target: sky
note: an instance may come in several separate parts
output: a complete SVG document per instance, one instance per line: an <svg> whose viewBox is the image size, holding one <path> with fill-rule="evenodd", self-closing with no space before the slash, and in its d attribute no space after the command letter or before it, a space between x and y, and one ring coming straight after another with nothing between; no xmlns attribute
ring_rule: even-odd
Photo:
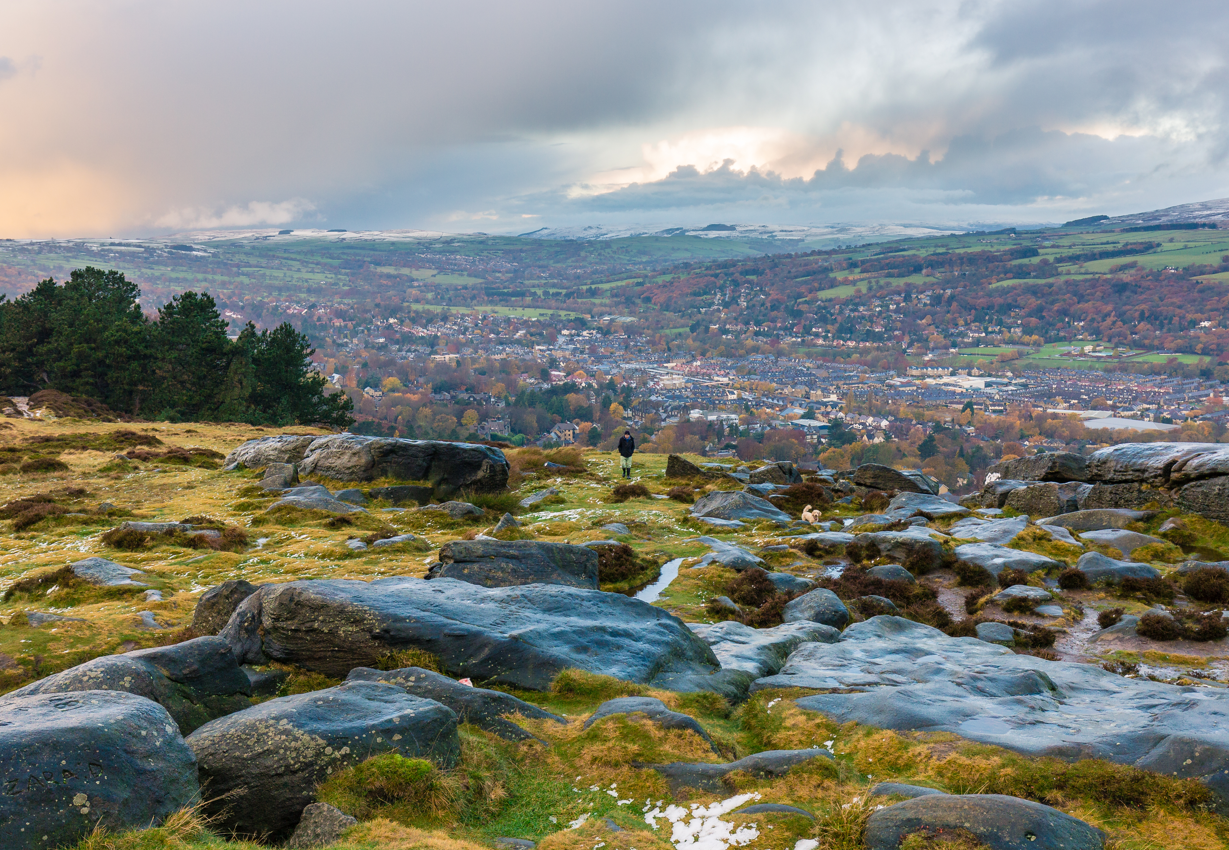
<svg viewBox="0 0 1229 850"><path fill-rule="evenodd" d="M1057 222L1092 214L1122 214L1229 196L1229 4L1219 1L1096 0L807 2L470 0L448 2L160 0L8 0L0 6L0 238L148 235L213 228L304 227L518 233L545 227L749 224L916 223L955 226Z"/></svg>

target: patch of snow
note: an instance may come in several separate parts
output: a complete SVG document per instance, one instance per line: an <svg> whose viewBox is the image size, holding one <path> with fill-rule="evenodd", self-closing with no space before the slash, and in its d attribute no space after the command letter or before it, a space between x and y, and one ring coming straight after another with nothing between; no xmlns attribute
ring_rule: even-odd
<svg viewBox="0 0 1229 850"><path fill-rule="evenodd" d="M753 824L745 824L736 828L732 823L722 820L721 816L730 813L752 800L760 800L761 794L754 792L742 794L705 806L694 804L688 809L678 805L670 805L663 811L659 805L645 815L645 821L653 829L658 829L657 820L663 818L672 824L671 843L678 850L725 850L730 847L744 846L759 837L759 829Z"/></svg>

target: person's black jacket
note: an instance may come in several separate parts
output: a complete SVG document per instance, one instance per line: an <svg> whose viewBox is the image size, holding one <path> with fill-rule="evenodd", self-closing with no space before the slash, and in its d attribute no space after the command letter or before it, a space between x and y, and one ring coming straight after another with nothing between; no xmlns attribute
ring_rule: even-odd
<svg viewBox="0 0 1229 850"><path fill-rule="evenodd" d="M634 438L629 435L625 435L619 439L618 447L618 451L622 457L631 457L635 449L635 443Z"/></svg>

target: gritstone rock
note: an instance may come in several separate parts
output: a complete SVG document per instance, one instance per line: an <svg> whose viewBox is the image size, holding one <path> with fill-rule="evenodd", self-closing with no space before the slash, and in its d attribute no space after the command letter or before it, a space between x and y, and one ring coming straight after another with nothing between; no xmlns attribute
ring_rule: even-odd
<svg viewBox="0 0 1229 850"><path fill-rule="evenodd" d="M439 552L440 566L432 571L431 578L452 578L487 587L503 587L532 584L553 584L594 589L598 588L599 555L591 549L562 543L529 541L462 540L446 543Z"/></svg>

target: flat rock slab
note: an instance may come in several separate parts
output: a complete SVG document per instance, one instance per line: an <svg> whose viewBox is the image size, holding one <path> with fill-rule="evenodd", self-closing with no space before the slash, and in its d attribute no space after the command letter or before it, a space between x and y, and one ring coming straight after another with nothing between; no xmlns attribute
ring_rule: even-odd
<svg viewBox="0 0 1229 850"><path fill-rule="evenodd" d="M756 753L734 762L721 764L693 763L676 763L660 765L641 764L635 766L654 769L665 778L672 792L676 794L687 788L718 792L727 791L721 779L733 771L744 771L756 777L778 777L786 775L792 767L817 758L832 759L832 754L827 750L815 748L803 750L779 750Z"/></svg>
<svg viewBox="0 0 1229 850"><path fill-rule="evenodd" d="M1012 599L1023 599L1040 603L1053 601L1053 596L1047 589L1025 585L1014 585L999 592L993 597L993 601L1000 603Z"/></svg>
<svg viewBox="0 0 1229 850"><path fill-rule="evenodd" d="M706 730L691 716L671 710L659 699L648 697L637 697L633 696L613 699L602 703L584 723L582 728L587 729L602 719L615 716L642 715L656 725L664 729L689 731L703 739L715 753L719 752Z"/></svg>
<svg viewBox="0 0 1229 850"><path fill-rule="evenodd" d="M431 579L452 578L487 587L505 587L532 584L548 584L597 589L599 581L599 554L591 548L560 543L532 541L462 540L446 543L439 551L440 566L432 570Z"/></svg>
<svg viewBox="0 0 1229 850"><path fill-rule="evenodd" d="M788 687L841 691L799 698L796 705L836 719L896 730L941 731L1035 756L1053 756L1067 760L1097 758L1206 782L1225 804L1229 797L1229 694L1212 689L1162 684L1143 679L1126 679L1089 664L1048 661L971 638L951 638L936 629L896 617L879 617L849 626L835 644L807 643L796 649L778 675L757 680L751 690Z"/></svg>
<svg viewBox="0 0 1229 850"><path fill-rule="evenodd" d="M948 533L955 538L965 539L1005 546L1022 533L1028 526L1028 516L1021 516L1013 518L989 521L970 518L962 520L954 524L948 529Z"/></svg>
<svg viewBox="0 0 1229 850"><path fill-rule="evenodd" d="M284 508L294 508L304 510L321 511L336 514L366 513L364 508L336 499L325 487L318 485L309 485L292 488L282 491L282 497L267 508L265 513L271 513Z"/></svg>
<svg viewBox="0 0 1229 850"><path fill-rule="evenodd" d="M245 835L287 836L294 830L305 807L315 801L316 787L331 773L357 764L377 753L396 752L406 757L429 758L446 769L455 766L460 752L456 713L437 702L412 696L399 687L376 682L353 682L306 694L275 699L206 724L186 739L197 759L208 812L223 829Z"/></svg>
<svg viewBox="0 0 1229 850"><path fill-rule="evenodd" d="M811 641L833 642L839 638L839 629L812 622L797 622L764 629L756 629L733 620L711 624L688 624L689 628L709 644L724 670L736 670L745 672L756 678L776 673L792 651L802 644Z"/></svg>
<svg viewBox="0 0 1229 850"><path fill-rule="evenodd" d="M1061 569L1066 565L1042 555L987 543L975 543L958 546L955 550L956 557L960 560L982 568L991 575L997 577L1003 570L1010 569L1033 572L1055 569Z"/></svg>
<svg viewBox="0 0 1229 850"><path fill-rule="evenodd" d="M75 845L100 823L113 830L148 827L196 800L199 792L195 759L166 710L156 703L134 694L109 691L6 696L0 710L0 844L6 850L38 850Z"/></svg>
<svg viewBox="0 0 1229 850"><path fill-rule="evenodd" d="M1167 541L1149 535L1127 530L1113 529L1100 529L1081 533L1082 540L1106 545L1118 549L1125 557L1130 557L1136 549L1153 544L1166 545Z"/></svg>
<svg viewBox="0 0 1229 850"><path fill-rule="evenodd" d="M299 581L263 587L241 604L222 635L231 642L241 663L260 664L271 658L340 677L359 666L372 667L394 650L416 648L436 654L450 675L544 691L563 669L576 668L645 684L666 673L712 673L719 665L710 648L676 617L645 602L618 594L554 585L486 588L453 579L427 580L397 577L367 582L347 580Z"/></svg>
<svg viewBox="0 0 1229 850"><path fill-rule="evenodd" d="M928 794L873 812L867 823L863 847L867 850L897 850L907 836L918 833L936 836L962 829L972 834L987 850L1039 850L1046 847L1055 850L1103 850L1106 836L1101 830L1048 806L1014 797L999 795L962 795Z"/></svg>
<svg viewBox="0 0 1229 850"><path fill-rule="evenodd" d="M203 637L170 646L139 650L125 654L99 657L32 683L0 699L1 706L11 698L44 694L103 691L126 692L152 700L167 710L184 736L210 720L250 707L250 680L237 663L228 642L216 637Z"/></svg>
<svg viewBox="0 0 1229 850"><path fill-rule="evenodd" d="M694 503L691 510L691 515L698 518L703 517L744 522L770 521L787 526L793 519L766 500L746 493L735 491L715 491L703 497Z"/></svg>
<svg viewBox="0 0 1229 850"><path fill-rule="evenodd" d="M889 504L889 512L903 513L909 516L922 516L929 520L966 516L971 512L968 508L934 495L918 493L901 493L892 499Z"/></svg>
<svg viewBox="0 0 1229 850"><path fill-rule="evenodd" d="M1075 566L1092 582L1106 580L1116 584L1126 577L1150 579L1161 577L1161 573L1155 568L1147 564L1117 560L1096 552L1088 552L1080 557Z"/></svg>
<svg viewBox="0 0 1229 850"><path fill-rule="evenodd" d="M430 483L437 498L447 498L464 490L479 492L498 492L506 488L510 466L500 449L476 444L402 439L341 434L320 437L310 445L299 469L306 475L318 475L342 481L370 481L382 478Z"/></svg>
<svg viewBox="0 0 1229 850"><path fill-rule="evenodd" d="M1076 532L1083 532L1111 528L1121 529L1132 523L1143 521L1154 515L1154 512L1133 510L1118 508L1104 508L1100 509L1082 510L1044 518L1036 521L1038 525L1055 526L1063 527Z"/></svg>
<svg viewBox="0 0 1229 850"><path fill-rule="evenodd" d="M90 584L107 587L147 587L147 584L133 580L133 576L145 575L142 571L126 567L104 558L92 556L71 564L71 569L76 577Z"/></svg>
<svg viewBox="0 0 1229 850"><path fill-rule="evenodd" d="M975 627L977 639L990 643L1006 646L1012 646L1015 642L1015 631L1009 624L997 622L982 622Z"/></svg>
<svg viewBox="0 0 1229 850"><path fill-rule="evenodd" d="M533 735L506 718L508 714L566 724L565 719L503 692L464 685L446 676L420 668L411 667L390 671L382 671L369 668L358 668L350 672L347 681L375 681L397 686L414 696L434 700L453 710L462 723L472 724L508 740L516 741L534 739Z"/></svg>
<svg viewBox="0 0 1229 850"><path fill-rule="evenodd" d="M1071 530L1066 527L1039 523L1037 527L1047 532L1051 537L1054 540L1081 548L1085 548L1083 544L1073 536Z"/></svg>

